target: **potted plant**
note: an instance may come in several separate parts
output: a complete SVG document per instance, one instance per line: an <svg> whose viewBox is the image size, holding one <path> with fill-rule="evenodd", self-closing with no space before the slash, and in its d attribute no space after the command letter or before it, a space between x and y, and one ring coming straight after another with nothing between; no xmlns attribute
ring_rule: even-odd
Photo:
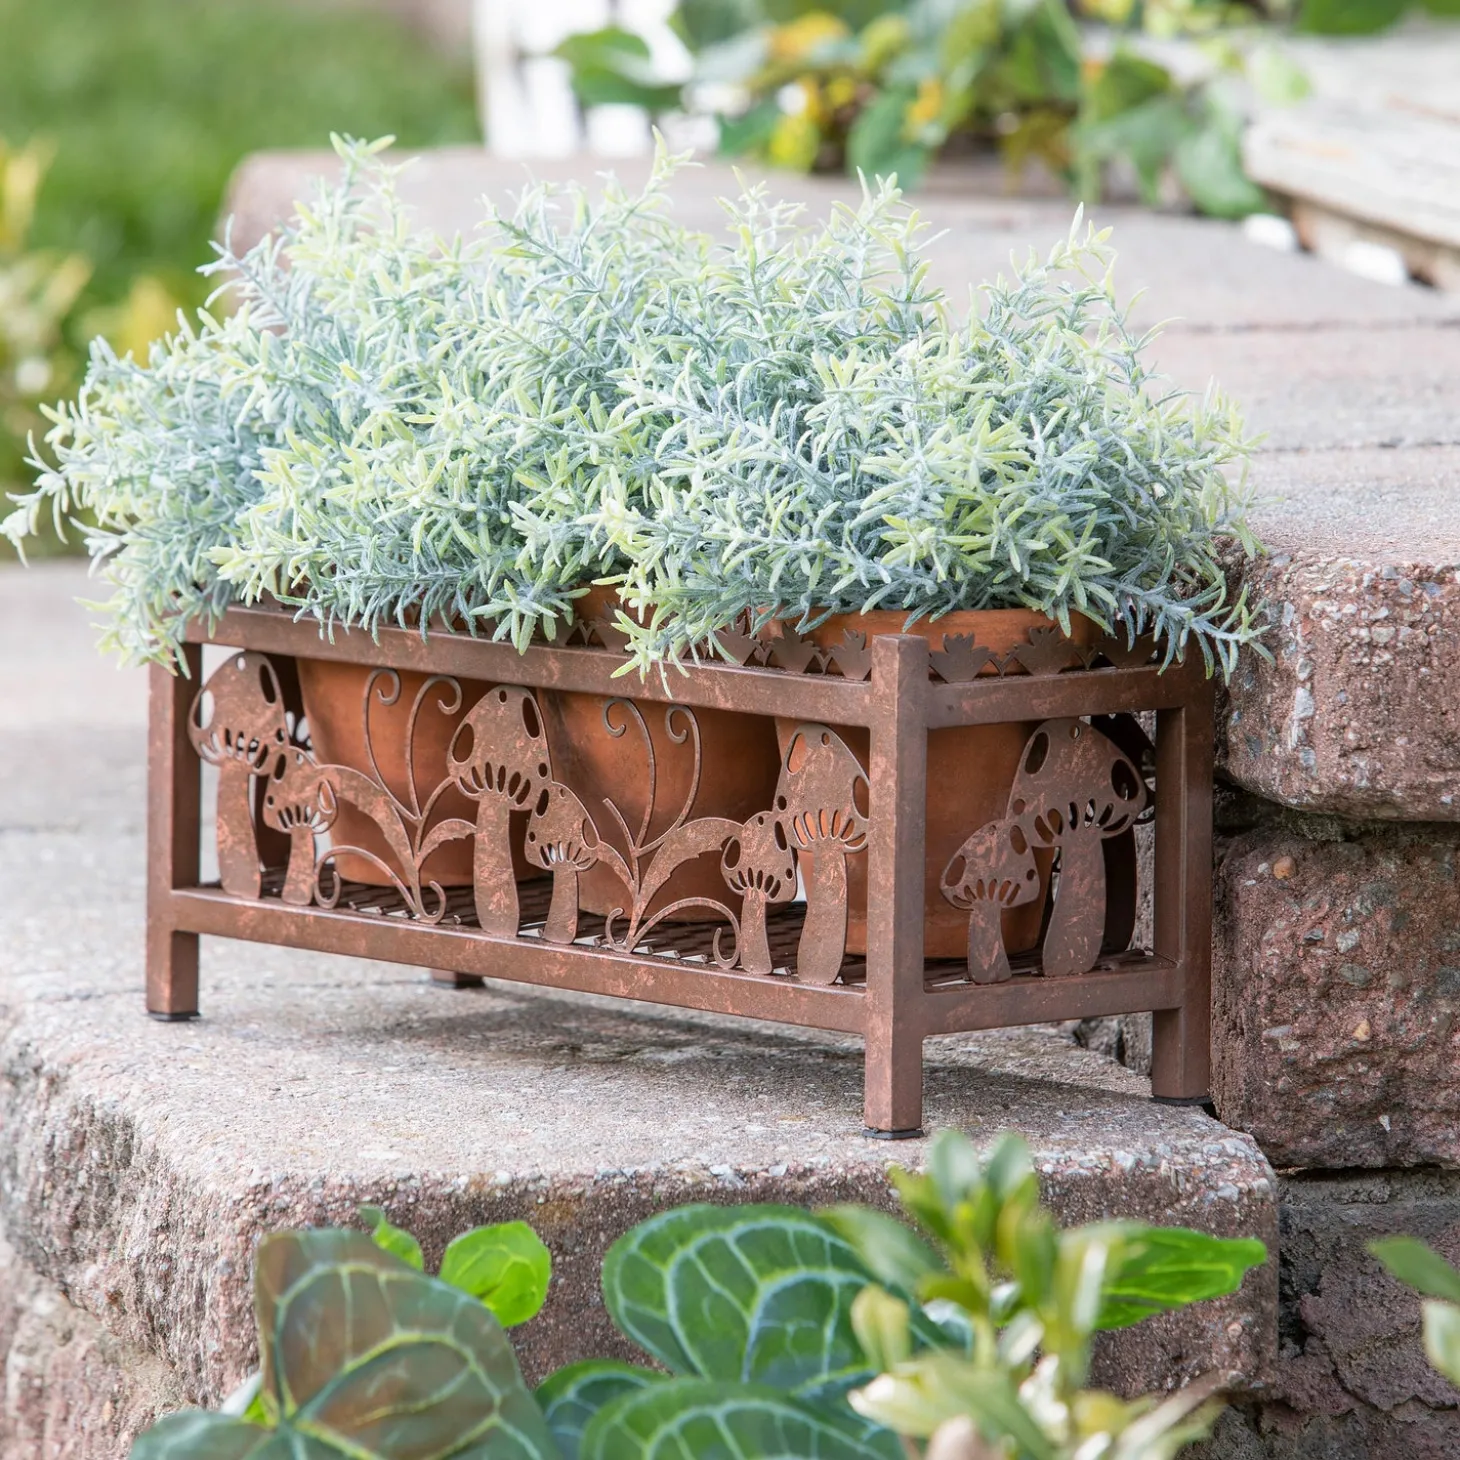
<svg viewBox="0 0 1460 1460"><path fill-rule="evenodd" d="M666 206L674 160L661 157L644 195L609 185L600 206L532 187L510 216L492 212L474 239L447 243L411 231L377 147L341 143L346 175L276 238L211 265L230 289L231 309L186 321L142 363L96 344L79 401L54 410L40 482L6 523L21 544L47 513L90 512L89 546L112 590L109 641L134 659L170 660L190 619L212 624L231 603L273 601L331 631L392 625L510 639L521 649L574 623L659 674L679 656L735 652L754 634L818 651L830 671L880 633L917 632L1013 673L1040 634L1084 654L1099 633L1153 641L1167 660L1194 650L1224 670L1257 630L1250 604L1228 599L1217 546L1229 536L1256 550L1244 521L1245 493L1224 474L1244 453L1236 418L1217 397L1193 403L1153 385L1111 291L1104 235L1078 234L986 291L986 309L961 321L928 283L918 220L884 184L814 229L752 188L734 204L725 246L675 225ZM541 692L543 767L498 786L472 758L469 723L492 686L381 680L379 668L301 664L299 707L326 759L372 776L390 805L385 846L352 843L339 805L276 808L277 832L311 825L357 853L350 876L470 882L475 817L538 817L518 871L553 870L553 928L572 935L571 892L592 912L613 913L626 879L693 917L697 875L726 890L720 841L661 886L640 867L666 836L652 780L633 788L620 744L627 713L605 697ZM742 825L798 767L795 729L736 711L704 711L703 734L719 737L713 777L701 774L702 744L669 714L640 721L643 754L669 803L689 794L697 817ZM1002 814L1030 726L935 731L929 736L928 948L936 957L961 951L967 914L940 894L942 873L970 825ZM860 849L817 833L801 850L813 875L848 878L851 948L858 948ZM623 845L599 846L570 806L537 805L549 763L570 770L587 814L621 829ZM1038 898L1009 913L1013 948L1039 933ZM866 734L843 736L866 768Z"/></svg>

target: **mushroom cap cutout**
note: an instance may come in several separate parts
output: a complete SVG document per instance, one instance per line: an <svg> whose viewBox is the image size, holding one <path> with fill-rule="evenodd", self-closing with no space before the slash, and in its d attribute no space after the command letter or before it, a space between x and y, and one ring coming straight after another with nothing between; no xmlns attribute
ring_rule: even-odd
<svg viewBox="0 0 1460 1460"><path fill-rule="evenodd" d="M1009 797L1008 818L1022 820L1035 846L1050 847L1071 836L1094 835L1112 837L1129 828L1145 808L1148 790L1138 768L1111 740L1080 719L1060 719L1043 722L1029 739Z"/></svg>
<svg viewBox="0 0 1460 1460"><path fill-rule="evenodd" d="M976 902L992 901L1004 909L1029 904L1038 897L1041 884L1032 846L1022 822L1016 818L990 822L972 834L952 856L943 873L941 887L946 900L960 909L969 910Z"/></svg>
<svg viewBox="0 0 1460 1460"><path fill-rule="evenodd" d="M941 892L951 904L969 911L967 977L978 983L1001 983L1013 977L1003 937L1002 918L1003 910L1036 901L1043 887L1025 824L1016 817L990 822L973 833L950 859L941 878Z"/></svg>
<svg viewBox="0 0 1460 1460"><path fill-rule="evenodd" d="M551 777L549 753L538 706L530 691L514 686L497 686L481 698L457 728L448 750L448 772L465 795L474 799L499 798L519 809L525 809Z"/></svg>
<svg viewBox="0 0 1460 1460"><path fill-rule="evenodd" d="M565 867L585 871L597 862L600 844L596 829L580 799L568 786L553 781L542 787L527 828L525 840L525 854L529 863L550 871Z"/></svg>
<svg viewBox="0 0 1460 1460"><path fill-rule="evenodd" d="M856 757L833 731L820 724L799 725L786 752L777 790L776 807L795 846L813 852L820 846L833 845L850 854L865 848L869 820L865 808L869 788L866 772ZM798 745L804 746L804 756L794 768Z"/></svg>
<svg viewBox="0 0 1460 1460"><path fill-rule="evenodd" d="M219 766L240 765L252 773L267 774L288 744L289 736L283 695L274 667L266 656L248 650L230 657L211 675L195 697L188 723L188 735L197 755L206 762Z"/></svg>
<svg viewBox="0 0 1460 1460"><path fill-rule="evenodd" d="M319 766L302 750L291 748L282 758L266 787L263 799L263 818L267 826L282 832L290 832L299 827L307 827L313 832L324 832L333 824L338 808L338 798L327 771Z"/></svg>
<svg viewBox="0 0 1460 1460"><path fill-rule="evenodd" d="M797 883L795 856L782 819L769 812L762 812L748 819L726 844L722 856L721 869L728 886L741 895L760 894L766 902L776 903L790 900L794 896Z"/></svg>

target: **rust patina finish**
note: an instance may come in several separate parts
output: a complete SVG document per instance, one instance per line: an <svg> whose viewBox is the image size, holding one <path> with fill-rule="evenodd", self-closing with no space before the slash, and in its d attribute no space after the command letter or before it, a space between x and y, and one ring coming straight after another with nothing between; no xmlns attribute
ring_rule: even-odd
<svg viewBox="0 0 1460 1460"><path fill-rule="evenodd" d="M1198 663L1158 671L1150 645L1078 644L1035 628L1011 648L896 633L824 646L786 634L772 642L727 635L736 664L701 664L661 680L624 681L618 644L587 622L562 644L517 651L448 631L337 632L331 642L277 609L232 609L209 636L197 631L185 651L186 678L154 671L150 757L148 1010L165 1019L196 1015L198 935L219 935L416 964L458 981L496 977L863 1034L867 1043L865 1121L870 1134L912 1134L921 1124L921 1043L927 1035L1143 1010L1155 1012L1153 1092L1164 1099L1204 1100L1209 1082L1212 690ZM385 776L329 761L285 703L299 658L365 667L365 702L404 685L454 719L437 785L401 789ZM633 822L609 795L595 803L552 752L540 698L551 690L602 698L601 733L617 741L632 729L652 760L654 722L692 751L691 779L661 808L652 793ZM929 738L948 727L1018 725L1019 754L1005 802L960 835L928 886ZM698 789L720 773L703 752L701 719L719 713L781 717L792 725L767 804L741 819L706 813ZM1135 824L1155 825L1154 947L1131 947L1136 897ZM218 764L219 885L199 882L200 760ZM386 849L374 884L351 877L349 859L369 852L340 837L344 807L368 821ZM925 905L934 894L961 923L959 957L925 957ZM1044 902L1046 884L1054 891L1034 948L1009 941L1006 912ZM471 856L471 885L452 887L431 875L431 859L448 844ZM852 945L848 864L866 862L865 943ZM199 688L203 639L241 650ZM589 872L612 879L612 906L590 905L582 886ZM674 893L676 872L693 863L699 875L687 895ZM1134 719L1155 712L1154 743ZM492 687L470 702L465 683Z"/></svg>

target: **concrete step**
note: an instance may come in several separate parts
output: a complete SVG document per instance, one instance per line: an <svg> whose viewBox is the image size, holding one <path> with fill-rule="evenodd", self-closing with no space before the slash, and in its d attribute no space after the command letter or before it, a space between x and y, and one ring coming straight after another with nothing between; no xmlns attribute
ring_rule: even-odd
<svg viewBox="0 0 1460 1460"><path fill-rule="evenodd" d="M918 1162L925 1142L872 1143L861 1136L859 1041L583 996L551 996L501 983L456 992L433 987L424 971L233 943L204 942L202 1021L159 1025L143 1015L143 731L137 673L117 672L90 653L84 611L65 606L83 580L65 565L30 577L0 571L0 668L12 693L0 714L0 888L0 1295L2 1460L112 1460L149 1415L181 1398L215 1404L254 1363L249 1254L263 1232L299 1224L350 1223L362 1201L382 1204L437 1257L449 1236L476 1223L521 1217L536 1226L555 1254L556 1276L546 1311L520 1332L522 1360L532 1377L574 1357L623 1352L599 1301L598 1269L608 1243L651 1212L689 1200L889 1203L888 1164ZM1153 1105L1146 1081L1048 1028L929 1041L927 1122L988 1138L1008 1127L1028 1135L1052 1203L1067 1223L1121 1214L1276 1241L1275 1179L1255 1143L1195 1109ZM1160 1387L1214 1368L1255 1381L1275 1354L1276 1269L1269 1265L1233 1297L1114 1336L1101 1357L1101 1379L1125 1387ZM34 725L47 687L68 707L64 720Z"/></svg>

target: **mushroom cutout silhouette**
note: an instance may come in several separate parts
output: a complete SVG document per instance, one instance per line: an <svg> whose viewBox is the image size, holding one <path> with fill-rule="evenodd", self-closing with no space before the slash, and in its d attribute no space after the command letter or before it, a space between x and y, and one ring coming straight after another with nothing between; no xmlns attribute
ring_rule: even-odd
<svg viewBox="0 0 1460 1460"><path fill-rule="evenodd" d="M448 749L448 772L463 793L478 802L473 867L475 905L481 931L501 936L515 936L519 928L519 909L510 838L512 812L526 810L551 778L548 749L537 704L528 691L516 686L497 686L482 697L459 726Z"/></svg>
<svg viewBox="0 0 1460 1460"><path fill-rule="evenodd" d="M577 937L579 875L598 861L599 838L585 807L571 789L556 781L542 787L527 828L524 851L529 862L552 872L553 882L549 911L542 935L546 941L561 944L571 943Z"/></svg>
<svg viewBox="0 0 1460 1460"><path fill-rule="evenodd" d="M801 860L808 909L798 947L797 976L803 982L824 985L835 982L845 953L847 914L846 856L865 848L868 824L865 806L869 789L866 773L854 755L829 727L816 724L799 725L785 753L775 803L792 845L807 855ZM798 746L804 747L804 754L797 765Z"/></svg>
<svg viewBox="0 0 1460 1460"><path fill-rule="evenodd" d="M796 890L796 861L782 819L770 813L760 813L748 819L725 845L720 866L727 885L743 899L740 932L740 964L745 973L767 975L774 972L766 928L766 905L790 901Z"/></svg>
<svg viewBox="0 0 1460 1460"><path fill-rule="evenodd" d="M1002 933L1002 913L1006 909L1033 902L1041 892L1041 881L1028 836L1019 819L992 821L973 833L954 854L944 871L941 884L944 897L955 906L968 911L968 978L977 984L1004 983L1013 976Z"/></svg>
<svg viewBox="0 0 1460 1460"><path fill-rule="evenodd" d="M331 828L338 809L338 798L326 772L303 751L292 747L280 760L264 791L263 818L267 826L290 836L290 851L282 901L295 906L308 906L313 899L315 872L315 836Z"/></svg>
<svg viewBox="0 0 1460 1460"><path fill-rule="evenodd" d="M1146 786L1136 766L1112 741L1080 719L1062 719L1043 722L1027 743L1008 806L1009 818L1020 820L1034 847L1060 847L1060 862L1056 897L1043 944L1043 968L1049 976L1070 976L1088 972L1099 958L1105 921L1106 879L1102 842L1128 829L1146 806Z"/></svg>
<svg viewBox="0 0 1460 1460"><path fill-rule="evenodd" d="M262 876L251 802L254 775L270 775L289 742L283 695L273 664L263 655L245 651L233 656L214 672L193 700L188 725L189 738L200 759L219 768L216 814L217 854L222 888L233 896L257 900L261 893Z"/></svg>

